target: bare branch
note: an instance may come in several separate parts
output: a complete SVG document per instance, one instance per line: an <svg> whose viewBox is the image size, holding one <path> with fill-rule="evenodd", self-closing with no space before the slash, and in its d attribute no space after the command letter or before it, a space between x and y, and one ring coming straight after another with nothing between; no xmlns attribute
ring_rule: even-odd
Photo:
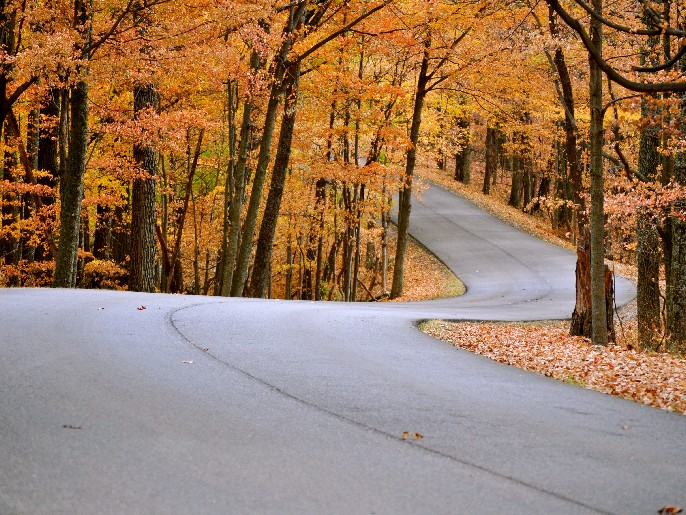
<svg viewBox="0 0 686 515"><path fill-rule="evenodd" d="M561 6L558 0L545 0L549 5L565 22L570 27L578 34L592 59L596 62L601 70L606 73L611 80L632 91L647 93L672 92L686 92L686 81L679 82L673 81L657 83L644 83L631 80L622 75L610 66L605 61L592 43L589 35L579 22L565 10Z"/></svg>
<svg viewBox="0 0 686 515"><path fill-rule="evenodd" d="M385 0L380 4L359 16L357 18L340 29L334 32L308 49L299 56L299 60L304 60L320 48L340 35L344 33L374 13L378 11L393 1L391 0Z"/></svg>

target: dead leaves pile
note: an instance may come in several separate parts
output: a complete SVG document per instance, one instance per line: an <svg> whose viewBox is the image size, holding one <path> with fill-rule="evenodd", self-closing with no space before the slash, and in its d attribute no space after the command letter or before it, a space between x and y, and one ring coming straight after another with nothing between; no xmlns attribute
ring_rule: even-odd
<svg viewBox="0 0 686 515"><path fill-rule="evenodd" d="M465 293L464 285L447 267L413 238L409 238L409 243L405 262L404 275L403 295L393 301L399 302L408 302L459 296ZM394 256L396 241L396 232L393 228L389 235L389 256ZM389 285L392 278L393 268L389 267L388 275Z"/></svg>
<svg viewBox="0 0 686 515"><path fill-rule="evenodd" d="M477 323L468 322L451 323L434 321L425 325L424 331L436 338L449 342L454 345L504 363L598 391L640 402L650 406L686 414L686 359L667 354L648 353L627 349L617 345L610 345L604 348L593 346L587 338L569 336L564 328L554 324L541 326L525 324Z"/></svg>

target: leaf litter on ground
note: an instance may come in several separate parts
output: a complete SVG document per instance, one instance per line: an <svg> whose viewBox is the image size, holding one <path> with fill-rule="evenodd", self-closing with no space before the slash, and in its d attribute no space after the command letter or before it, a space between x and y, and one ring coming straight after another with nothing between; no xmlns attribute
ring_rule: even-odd
<svg viewBox="0 0 686 515"><path fill-rule="evenodd" d="M603 347L592 345L589 339L569 335L564 323L490 323L433 321L424 324L423 330L430 335L459 347L485 356L500 362L538 373L566 382L670 411L686 414L686 359L672 354L645 352L614 344Z"/></svg>

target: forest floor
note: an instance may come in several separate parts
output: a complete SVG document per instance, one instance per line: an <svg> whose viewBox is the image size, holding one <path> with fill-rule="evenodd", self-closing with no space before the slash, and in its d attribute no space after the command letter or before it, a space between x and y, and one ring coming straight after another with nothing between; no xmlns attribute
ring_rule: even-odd
<svg viewBox="0 0 686 515"><path fill-rule="evenodd" d="M489 323L432 321L422 325L422 330L434 337L498 361L583 387L639 402L655 407L686 414L686 357L666 353L646 352L637 348L636 300L618 309L616 315L617 342L604 347L593 346L588 338L569 336L569 321L547 321L523 323ZM492 214L527 232L564 247L574 250L574 243L563 235L555 234L546 218L535 218L507 205L507 190L504 184L496 185L490 196L483 195L480 191L483 178L478 169L472 175L472 184L466 186L453 180L450 173L424 167L421 177L462 195ZM433 256L422 252L421 246L415 246L408 260L411 264L405 271L408 285L413 285L400 300L417 300L454 295L456 282L453 275ZM635 281L635 267L615 262L614 267L618 274Z"/></svg>

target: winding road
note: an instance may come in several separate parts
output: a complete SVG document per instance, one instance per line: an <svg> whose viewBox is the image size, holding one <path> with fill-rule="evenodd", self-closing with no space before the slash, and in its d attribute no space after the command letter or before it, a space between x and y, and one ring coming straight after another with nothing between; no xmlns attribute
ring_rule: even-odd
<svg viewBox="0 0 686 515"><path fill-rule="evenodd" d="M469 288L463 297L417 303L356 304L272 301L80 290L0 289L0 514L311 513L509 513L653 513L666 504L686 505L686 418L573 386L493 362L428 337L416 329L416 321L431 318L495 320L520 320L569 317L574 304L574 254L519 232L441 188L431 187L413 208L411 232L453 270ZM627 302L635 294L629 282L618 281L618 302Z"/></svg>

